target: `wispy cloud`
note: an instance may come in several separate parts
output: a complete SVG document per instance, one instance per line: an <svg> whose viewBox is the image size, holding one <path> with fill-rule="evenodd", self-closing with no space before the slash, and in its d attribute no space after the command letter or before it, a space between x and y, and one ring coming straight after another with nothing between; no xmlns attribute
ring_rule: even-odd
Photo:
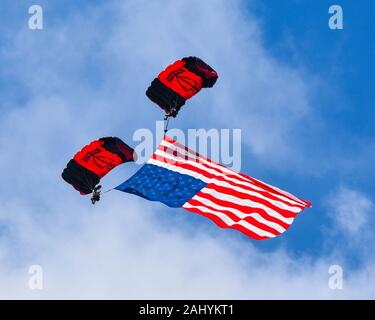
<svg viewBox="0 0 375 320"><path fill-rule="evenodd" d="M335 224L336 228L351 238L360 236L365 229L370 227L374 221L374 203L369 197L358 191L346 187L342 187L330 197L329 202L331 209L331 217Z"/></svg>
<svg viewBox="0 0 375 320"><path fill-rule="evenodd" d="M0 294L2 298L18 297L25 298L202 298L236 298L240 299L283 298L307 299L312 298L354 298L373 297L374 293L372 288L364 285L367 281L371 281L374 276L369 264L366 270L345 274L344 290L331 290L328 285L329 276L328 269L332 262L331 258L322 258L315 262L306 257L292 257L283 250L270 253L263 253L256 249L248 242L238 242L228 231L223 234L216 233L215 238L207 234L207 231L213 232L214 226L205 231L200 228L182 233L177 225L172 229L160 222L158 215L150 210L145 210L144 204L129 197L126 202L126 213L124 209L124 202L114 196L99 207L95 208L88 214L84 206L75 206L75 212L70 214L63 211L56 213L49 228L38 226L37 222L17 224L18 232L23 235L21 248L33 252L32 256L27 259L30 263L42 265L44 272L44 291L33 291L27 288L28 276L28 265L1 262L0 279L2 284ZM75 214L78 218L74 223Z"/></svg>

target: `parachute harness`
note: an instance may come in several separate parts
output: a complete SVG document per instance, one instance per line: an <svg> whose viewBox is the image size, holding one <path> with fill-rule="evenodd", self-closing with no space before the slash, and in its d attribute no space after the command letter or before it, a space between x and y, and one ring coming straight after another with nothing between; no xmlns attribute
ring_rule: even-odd
<svg viewBox="0 0 375 320"><path fill-rule="evenodd" d="M164 117L164 137L168 131L168 128L170 117L174 117L175 118L178 113L179 109L177 100L174 100L173 102L173 106L170 107L170 111Z"/></svg>
<svg viewBox="0 0 375 320"><path fill-rule="evenodd" d="M100 185L96 186L93 190L91 200L92 204L94 204L98 201L100 200L101 191L101 187L103 186Z"/></svg>
<svg viewBox="0 0 375 320"><path fill-rule="evenodd" d="M115 189L113 188L107 189L106 191L102 191L101 189L101 185L99 185L93 189L91 200L92 204L94 204L99 201L100 201L101 197L105 194Z"/></svg>

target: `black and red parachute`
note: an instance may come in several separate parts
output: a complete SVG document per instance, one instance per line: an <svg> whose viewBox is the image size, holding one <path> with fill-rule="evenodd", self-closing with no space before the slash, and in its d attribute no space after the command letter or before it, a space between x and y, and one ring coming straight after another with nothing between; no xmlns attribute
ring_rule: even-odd
<svg viewBox="0 0 375 320"><path fill-rule="evenodd" d="M62 173L62 177L65 181L73 186L82 195L93 193L96 189L100 179L106 175L110 171L117 166L123 163L128 162L135 161L135 155L134 150L120 139L116 137L103 137L90 143L84 147L74 155L73 159L70 160Z"/></svg>
<svg viewBox="0 0 375 320"><path fill-rule="evenodd" d="M147 97L164 110L167 116L175 117L186 101L196 94L203 88L209 88L213 86L218 78L217 72L202 60L196 57L186 57L176 61L160 73L157 78L154 79L146 92Z"/></svg>

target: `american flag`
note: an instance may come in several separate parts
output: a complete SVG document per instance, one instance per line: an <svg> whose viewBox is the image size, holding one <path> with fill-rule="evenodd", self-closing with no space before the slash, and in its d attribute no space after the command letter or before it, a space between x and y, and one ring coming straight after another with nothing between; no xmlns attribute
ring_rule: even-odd
<svg viewBox="0 0 375 320"><path fill-rule="evenodd" d="M311 207L310 202L301 199L289 193L251 177L234 171L203 156L170 138L165 136L163 140L147 163L132 177L120 185L115 189L135 194L152 201L159 201L171 207L181 207L191 212L197 213L210 219L220 227L235 229L254 239L261 240L277 236L287 230L298 213L306 207Z"/></svg>

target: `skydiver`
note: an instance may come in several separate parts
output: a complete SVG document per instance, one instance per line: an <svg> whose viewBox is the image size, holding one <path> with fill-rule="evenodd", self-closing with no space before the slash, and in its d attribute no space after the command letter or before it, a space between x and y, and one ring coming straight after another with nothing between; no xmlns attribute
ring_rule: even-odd
<svg viewBox="0 0 375 320"><path fill-rule="evenodd" d="M96 186L93 190L91 200L92 204L94 204L98 201L100 200L101 186L102 185L100 185Z"/></svg>

